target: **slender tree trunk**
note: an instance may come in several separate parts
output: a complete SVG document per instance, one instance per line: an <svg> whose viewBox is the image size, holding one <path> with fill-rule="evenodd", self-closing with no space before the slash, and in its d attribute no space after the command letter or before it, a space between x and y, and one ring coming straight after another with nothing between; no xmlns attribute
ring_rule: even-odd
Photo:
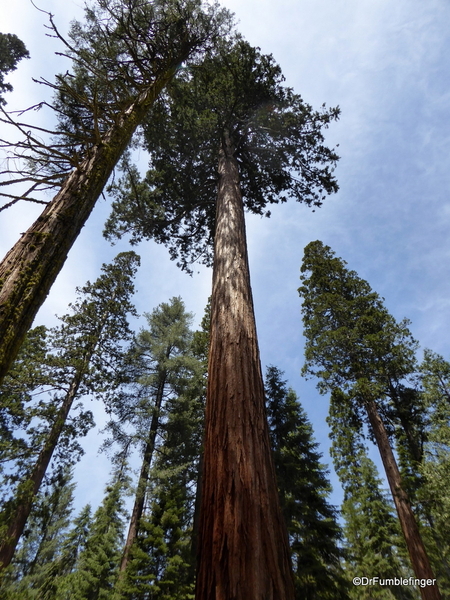
<svg viewBox="0 0 450 600"><path fill-rule="evenodd" d="M216 223L212 302L211 335L209 359L202 503L200 521L196 600L294 600L294 589L287 534L279 505L275 473L271 454L249 273L243 205L240 190L238 168L227 132L225 134L219 157L219 182Z"/></svg>
<svg viewBox="0 0 450 600"><path fill-rule="evenodd" d="M18 543L22 535L34 502L35 497L38 492L66 421L82 380L83 374L77 372L70 386L43 448L40 453L28 479L20 484L16 500L17 506L10 524L0 547L0 571L9 565L14 555Z"/></svg>
<svg viewBox="0 0 450 600"><path fill-rule="evenodd" d="M175 67L159 78L145 91L141 93L105 135L104 139L89 152L85 160L67 177L59 191L35 222L8 253L0 264L0 384L13 361L36 314L49 292L52 285L63 266L69 251L79 234L118 161L129 143L134 132L143 120L149 109L161 91L174 75Z"/></svg>
<svg viewBox="0 0 450 600"><path fill-rule="evenodd" d="M400 473L382 420L378 412L377 406L373 400L368 400L365 405L379 450L398 515L415 576L419 579L435 580L435 578L413 513L410 504L407 494L403 488ZM442 600L437 584L419 588L423 600Z"/></svg>
<svg viewBox="0 0 450 600"><path fill-rule="evenodd" d="M137 487L133 509L126 541L122 557L120 568L119 582L122 580L130 558L130 552L137 535L140 521L143 511L150 468L155 447L156 437L159 426L159 420L166 378L165 374L159 383L149 432L149 436L147 441Z"/></svg>

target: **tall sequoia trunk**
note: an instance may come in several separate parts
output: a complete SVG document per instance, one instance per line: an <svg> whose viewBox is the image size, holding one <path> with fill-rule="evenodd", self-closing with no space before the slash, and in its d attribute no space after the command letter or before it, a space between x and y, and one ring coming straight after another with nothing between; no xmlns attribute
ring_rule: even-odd
<svg viewBox="0 0 450 600"><path fill-rule="evenodd" d="M210 348L209 355L204 465L196 593L196 600L294 600L294 590L288 539L279 504L277 487L270 446L248 264L243 206L239 183L238 167L229 137L226 131L219 156L219 181L215 237Z"/></svg>
<svg viewBox="0 0 450 600"><path fill-rule="evenodd" d="M60 190L35 222L8 253L0 264L0 384L16 356L38 310L48 294L67 257L69 251L87 220L96 202L137 127L141 124L149 109L161 91L174 75L174 67L153 82L146 91L141 93L105 135L101 143L92 148L85 159L64 181Z"/></svg>
<svg viewBox="0 0 450 600"><path fill-rule="evenodd" d="M366 403L366 408L385 470L387 479L390 487L412 565L416 578L431 580L435 579L411 506L407 494L403 488L400 473L384 425L374 401L369 399ZM422 600L442 600L437 584L424 587L419 587Z"/></svg>
<svg viewBox="0 0 450 600"><path fill-rule="evenodd" d="M63 429L82 380L85 371L76 374L71 384L44 445L28 478L20 484L14 501L15 509L7 531L0 546L0 571L6 568L10 563L13 557L18 543L22 535L36 496L39 490Z"/></svg>
<svg viewBox="0 0 450 600"><path fill-rule="evenodd" d="M152 418L148 438L145 449L140 473L128 532L120 567L119 584L122 579L128 564L130 556L130 552L138 533L139 524L143 511L147 486L149 477L149 473L155 446L156 437L159 426L160 419L160 414L164 391L165 381L166 377L164 375L158 386Z"/></svg>

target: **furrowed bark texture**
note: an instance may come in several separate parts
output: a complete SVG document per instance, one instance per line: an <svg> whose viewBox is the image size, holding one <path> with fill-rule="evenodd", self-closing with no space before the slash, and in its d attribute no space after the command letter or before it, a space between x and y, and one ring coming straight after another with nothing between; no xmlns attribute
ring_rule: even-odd
<svg viewBox="0 0 450 600"><path fill-rule="evenodd" d="M202 503L200 521L196 600L294 600L294 591L287 534L279 506L277 485L271 454L251 289L247 253L244 214L239 184L238 166L226 135L220 154L212 301L211 336L209 360Z"/></svg>
<svg viewBox="0 0 450 600"><path fill-rule="evenodd" d="M38 457L29 478L22 485L23 491L18 490L21 498L13 519L9 526L4 539L0 546L0 571L4 569L10 564L15 552L18 543L22 535L33 505L36 496L39 490L48 467L56 447L82 380L84 373L78 373L74 378L66 395L45 444Z"/></svg>
<svg viewBox="0 0 450 600"><path fill-rule="evenodd" d="M101 143L91 149L87 157L67 178L59 191L35 222L8 253L0 264L0 384L13 361L36 314L49 292L67 257L69 251L79 234L118 161L129 143L134 132L140 124L158 95L172 77L175 71L171 69L163 76L156 80L146 91L142 92L106 134Z"/></svg>
<svg viewBox="0 0 450 600"><path fill-rule="evenodd" d="M370 400L366 404L367 412L381 456L405 540L415 576L419 579L428 579L432 580L435 578L413 513L410 504L407 493L403 489L400 473L390 445L387 433L374 401ZM419 587L422 600L442 600L437 584L424 587Z"/></svg>

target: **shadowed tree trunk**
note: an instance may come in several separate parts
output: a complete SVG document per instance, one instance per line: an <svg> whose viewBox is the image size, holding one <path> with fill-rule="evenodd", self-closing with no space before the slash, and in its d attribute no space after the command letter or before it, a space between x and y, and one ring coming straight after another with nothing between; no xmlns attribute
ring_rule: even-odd
<svg viewBox="0 0 450 600"><path fill-rule="evenodd" d="M387 479L389 484L414 572L416 577L422 579L435 580L429 561L407 494L403 488L400 473L390 445L387 433L374 400L369 400L365 405L385 470ZM441 596L437 585L430 585L419 588L423 600L441 600Z"/></svg>
<svg viewBox="0 0 450 600"><path fill-rule="evenodd" d="M287 535L279 506L277 486L271 454L264 399L264 392L250 283L243 206L239 183L238 167L228 133L225 133L219 157L219 180L215 237L210 350L209 355L204 467L199 539L199 559L195 600L294 600L294 591Z"/></svg>
<svg viewBox="0 0 450 600"><path fill-rule="evenodd" d="M58 193L34 223L7 254L0 265L0 384L17 354L25 336L63 265L72 246L89 216L118 161L129 143L134 132L143 120L157 96L174 75L175 67L159 78L128 107L100 143L91 150L87 157L67 178Z"/></svg>

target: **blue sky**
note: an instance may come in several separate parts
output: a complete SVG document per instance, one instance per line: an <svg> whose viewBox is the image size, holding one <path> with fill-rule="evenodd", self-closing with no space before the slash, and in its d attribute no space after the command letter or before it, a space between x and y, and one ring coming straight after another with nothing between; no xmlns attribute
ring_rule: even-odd
<svg viewBox="0 0 450 600"><path fill-rule="evenodd" d="M293 203L273 207L271 220L250 216L247 222L253 291L263 366L272 363L285 371L290 384L298 393L314 427L325 461L331 465L328 455L327 399L315 392L315 382L300 379L303 341L298 292L300 267L304 245L317 238L325 242L385 298L386 305L396 318L410 317L412 333L420 343L450 358L449 326L450 316L449 239L450 215L450 115L449 30L450 6L445 0L397 0L259 0L225 0L221 3L235 12L239 29L249 42L274 55L286 77L286 83L314 106L341 106L341 120L328 129L327 143L339 146L340 161L336 173L341 191L328 199L317 212ZM9 108L23 107L41 101L44 89L30 82L31 76L50 78L65 67L52 53L60 49L56 41L45 37L45 15L36 11L28 0L17 0L0 6L1 31L17 33L29 48L32 58L22 63L10 79L16 89L9 97ZM73 297L73 288L97 277L101 263L112 259L118 251L128 248L125 240L113 248L101 238L102 225L108 214L108 200L101 199L73 250L36 323L54 324L54 313L63 314ZM139 290L136 300L139 312L148 311L172 296L180 294L199 322L210 290L210 274L205 268L191 278L177 271L164 249L148 242L138 248L143 260L137 283ZM107 461L93 453L79 467L80 491L85 501L98 502L108 470ZM28 205L0 214L0 254L4 254L40 211ZM82 2L39 0L39 7L52 12L64 32L70 19L82 15ZM336 491L332 499L338 504L341 495ZM96 433L88 437L93 448Z"/></svg>

